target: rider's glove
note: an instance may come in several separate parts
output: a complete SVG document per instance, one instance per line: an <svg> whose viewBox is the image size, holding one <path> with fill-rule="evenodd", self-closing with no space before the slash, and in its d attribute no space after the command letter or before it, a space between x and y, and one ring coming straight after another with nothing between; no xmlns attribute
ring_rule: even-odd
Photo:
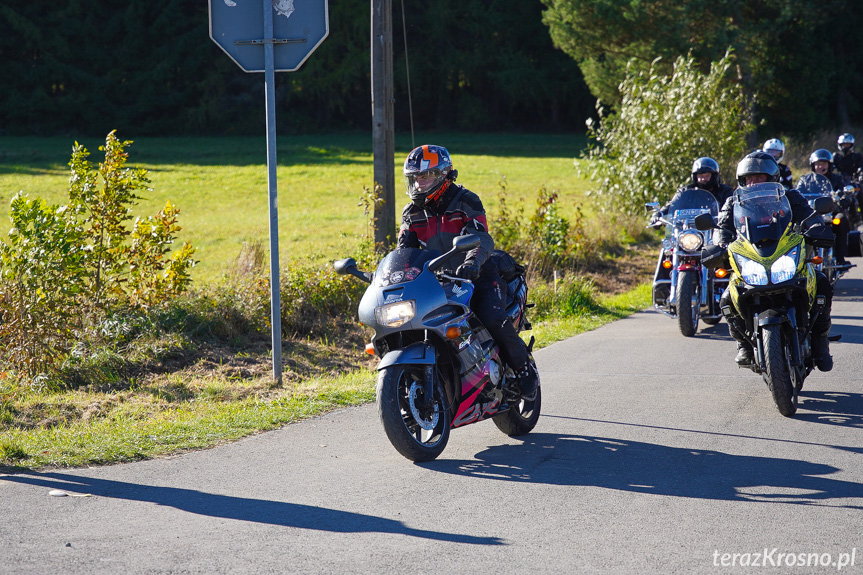
<svg viewBox="0 0 863 575"><path fill-rule="evenodd" d="M649 225L649 226L657 229L663 226L662 222L660 221L661 215L658 211L652 215Z"/></svg>
<svg viewBox="0 0 863 575"><path fill-rule="evenodd" d="M480 271L479 267L474 260L467 260L457 268L455 275L460 278L473 281L478 278Z"/></svg>

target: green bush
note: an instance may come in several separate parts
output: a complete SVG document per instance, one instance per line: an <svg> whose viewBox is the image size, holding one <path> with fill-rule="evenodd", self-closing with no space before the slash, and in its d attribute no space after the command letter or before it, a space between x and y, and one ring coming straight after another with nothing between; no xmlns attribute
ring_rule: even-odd
<svg viewBox="0 0 863 575"><path fill-rule="evenodd" d="M580 207L576 206L576 218L571 221L560 214L557 207L558 193L544 188L538 189L535 211L527 218L522 207L511 208L507 201L506 182L504 178L498 196L498 212L493 224L496 248L507 251L527 267L529 276L549 279L556 270L573 270L596 256L596 242L587 231Z"/></svg>
<svg viewBox="0 0 863 575"><path fill-rule="evenodd" d="M556 318L563 318L582 315L590 315L598 310L597 296L596 289L592 281L586 278L573 276L567 276L555 282L536 282L531 286L530 299L536 306L533 313L536 320L542 320Z"/></svg>
<svg viewBox="0 0 863 575"><path fill-rule="evenodd" d="M195 248L188 242L169 257L170 247L181 228L176 222L180 211L169 201L156 216L136 220L130 227L131 209L140 198L139 193L150 190L146 170L125 167L129 155L124 150L132 141L120 141L111 131L101 149L106 155L96 169L88 160L89 152L76 142L70 163L69 205L52 206L39 199L30 199L22 191L13 198L10 211L12 226L6 241L0 242L0 361L4 368L34 381L50 382L71 363L84 362L90 350L118 340L118 335L106 326L119 313L140 311L163 305L187 289L190 283L189 270L195 263L193 259Z"/></svg>
<svg viewBox="0 0 863 575"><path fill-rule="evenodd" d="M731 54L727 53L720 61L712 63L708 73L701 72L692 55L676 59L671 76L658 73L656 60L648 73L629 74L620 87L622 100L617 112L608 114L598 104L599 122L588 120L589 134L595 141L577 165L598 187L590 192L606 210L631 214L644 213L644 203L655 200L666 201L689 177L692 163L697 157L708 156L718 161L728 181L745 149L746 136L755 128L748 120L749 105L740 86L727 77L733 65Z"/></svg>

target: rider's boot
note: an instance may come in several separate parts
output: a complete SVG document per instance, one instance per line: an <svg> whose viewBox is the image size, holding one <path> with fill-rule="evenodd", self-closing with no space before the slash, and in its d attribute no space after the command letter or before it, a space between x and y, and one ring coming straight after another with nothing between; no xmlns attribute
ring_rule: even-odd
<svg viewBox="0 0 863 575"><path fill-rule="evenodd" d="M516 382L517 382L520 395L527 400L531 400L535 398L536 392L538 385L538 376L530 361L515 371L514 369Z"/></svg>
<svg viewBox="0 0 863 575"><path fill-rule="evenodd" d="M738 341L737 346L738 350L735 359L735 363L740 366L746 366L754 364L754 355L752 346L748 342Z"/></svg>
<svg viewBox="0 0 863 575"><path fill-rule="evenodd" d="M829 348L829 339L826 333L819 335L813 333L811 338L813 359L816 367L823 372L831 371L833 367L833 360Z"/></svg>
<svg viewBox="0 0 863 575"><path fill-rule="evenodd" d="M740 366L751 366L754 362L754 354L752 345L746 337L744 331L744 327L739 316L729 313L730 307L728 300L728 291L726 290L720 302L729 330L730 335L737 341L737 353L735 357L735 363Z"/></svg>

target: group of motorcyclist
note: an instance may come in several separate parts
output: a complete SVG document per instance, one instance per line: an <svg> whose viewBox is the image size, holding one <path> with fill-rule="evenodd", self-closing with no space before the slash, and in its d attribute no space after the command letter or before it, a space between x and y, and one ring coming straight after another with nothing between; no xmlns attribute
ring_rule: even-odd
<svg viewBox="0 0 863 575"><path fill-rule="evenodd" d="M785 194L791 206L793 223L801 223L814 213L808 202L793 185L793 178L790 168L781 162L785 153L785 147L781 140L774 138L766 141L761 149L747 155L738 163L736 171L737 183L740 187L766 182L780 182L786 189ZM863 170L863 154L854 151L854 136L845 132L837 140L838 151L832 154L824 148L813 151L809 158L811 173L801 177L798 186L816 174L826 178L834 190L841 190L851 183L857 186L859 199L854 204L852 218L860 218L859 209L863 204L859 183ZM721 207L713 240L715 244L725 247L735 240L736 234L733 219L734 198L732 188L721 182L719 164L710 157L700 157L693 162L690 182L675 193L685 193L686 189L701 188L712 193ZM817 271L816 276L816 294L825 298L826 304L812 326L812 349L815 366L821 371L830 371L834 365L829 349L830 314L833 294L832 285L824 273ZM725 291L720 306L733 312L727 316L730 334L737 342L738 348L735 360L738 365L751 365L754 361L752 345L746 337L742 319L735 314L734 306L728 306L729 293ZM846 262L848 233L850 229L848 218L843 218L832 227L836 238L834 249L837 266L846 269L852 265ZM667 214L669 202L653 215L651 226L662 227L660 219Z"/></svg>
<svg viewBox="0 0 863 575"><path fill-rule="evenodd" d="M455 269L455 276L476 283L471 307L498 344L502 358L514 371L519 392L527 398L536 392L538 377L529 359L529 351L506 316L506 286L500 275L497 258L493 257L494 242L489 232L482 202L477 195L455 182L458 173L446 148L434 145L422 145L411 151L404 163L403 172L411 202L404 208L397 246L448 251L455 237L466 234L478 235L481 240L480 246L464 255ZM799 223L813 215L814 211L807 201L794 187L790 167L781 163L786 149L781 140L774 138L766 141L761 149L747 155L736 166L737 185L743 187L765 182L780 182L786 189L786 196L791 206L793 222ZM675 193L680 194L689 189L698 188L709 191L721 206L714 238L716 244L727 247L736 237L733 219L734 189L721 181L719 164L711 157L700 157L692 164L691 181ZM824 149L815 150L809 157L811 172L827 177L834 189L839 189L863 175L863 154L854 151L854 137L846 132L838 138L838 150L834 155ZM821 371L831 371L833 363L829 348L830 315L833 289L825 274L817 272L816 294L824 297L827 303L812 327L812 347L815 366ZM752 344L745 338L742 318L733 314L727 318L730 332L739 345L735 360L738 365L750 365L754 362ZM846 265L847 229L834 229L837 235L845 235L834 248L838 265ZM651 223L660 226L659 218L667 214L669 203L655 213Z"/></svg>

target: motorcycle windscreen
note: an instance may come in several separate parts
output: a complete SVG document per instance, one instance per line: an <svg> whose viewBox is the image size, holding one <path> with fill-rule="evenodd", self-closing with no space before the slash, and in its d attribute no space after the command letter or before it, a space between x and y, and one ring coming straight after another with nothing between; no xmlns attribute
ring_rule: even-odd
<svg viewBox="0 0 863 575"><path fill-rule="evenodd" d="M709 213L715 218L718 214L720 208L716 199L711 193L703 189L697 188L679 190L672 199L669 205L667 213L675 221L683 219L693 219L698 215L705 213Z"/></svg>
<svg viewBox="0 0 863 575"><path fill-rule="evenodd" d="M400 248L391 252L381 260L374 274L374 286L384 287L412 281L418 277L422 271L425 264L441 254L434 250L424 250L416 248Z"/></svg>
<svg viewBox="0 0 863 575"><path fill-rule="evenodd" d="M777 183L764 183L739 188L735 191L733 215L735 228L738 235L744 237L763 255L771 254L791 222L792 218L791 206L784 192L784 187Z"/></svg>
<svg viewBox="0 0 863 575"><path fill-rule="evenodd" d="M823 196L830 196L833 190L832 185L829 179L823 175L812 172L804 175L799 178L796 187L803 196L811 205L815 198Z"/></svg>

